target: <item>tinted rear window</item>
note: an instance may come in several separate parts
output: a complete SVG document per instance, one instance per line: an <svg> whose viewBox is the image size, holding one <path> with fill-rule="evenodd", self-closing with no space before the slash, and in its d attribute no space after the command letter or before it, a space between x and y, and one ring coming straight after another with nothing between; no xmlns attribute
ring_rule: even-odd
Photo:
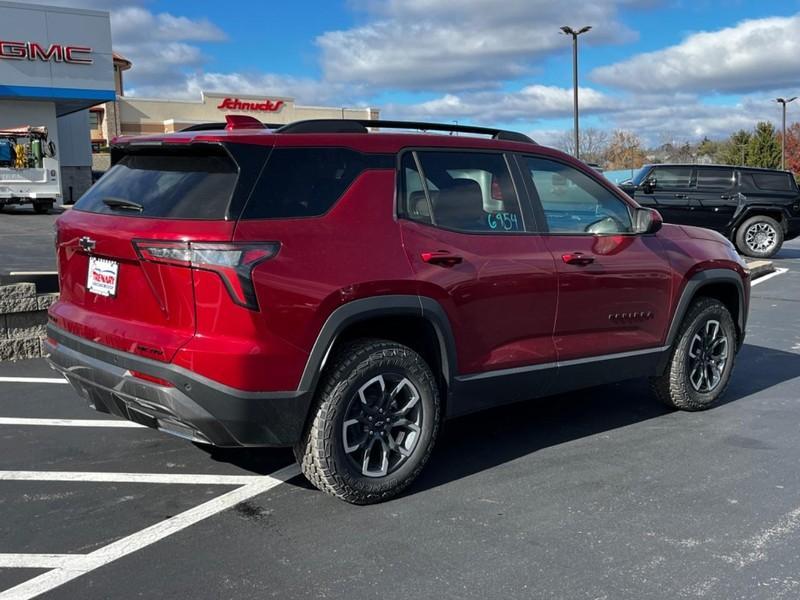
<svg viewBox="0 0 800 600"><path fill-rule="evenodd" d="M290 218L319 216L327 212L338 200L359 175L366 169L379 168L394 169L394 156L365 154L345 148L276 148L272 153L242 215L242 219Z"/></svg>
<svg viewBox="0 0 800 600"><path fill-rule="evenodd" d="M779 191L794 191L795 187L791 175L784 173L752 173L752 175L755 185L762 190Z"/></svg>
<svg viewBox="0 0 800 600"><path fill-rule="evenodd" d="M98 181L75 205L75 209L97 213L143 217L154 217L180 219L224 219L237 181L237 167L227 156L134 154L125 156L105 174ZM141 211L110 208L103 200L125 200L141 205Z"/></svg>

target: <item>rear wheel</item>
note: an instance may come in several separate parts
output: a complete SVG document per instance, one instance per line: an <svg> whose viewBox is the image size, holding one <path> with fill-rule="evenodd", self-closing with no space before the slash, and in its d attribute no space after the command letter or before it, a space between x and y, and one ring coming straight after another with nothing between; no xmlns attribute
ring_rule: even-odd
<svg viewBox="0 0 800 600"><path fill-rule="evenodd" d="M736 246L741 253L754 258L770 258L780 250L785 236L781 224L774 219L765 215L757 215L746 220L738 229L736 233Z"/></svg>
<svg viewBox="0 0 800 600"><path fill-rule="evenodd" d="M398 494L414 480L429 458L438 430L440 418L440 400L434 376L426 362L410 348L393 342L378 340L362 340L342 348L336 355L321 381L312 419L301 441L294 449L296 457L309 481L323 491L353 504L370 504L388 499Z"/></svg>
<svg viewBox="0 0 800 600"><path fill-rule="evenodd" d="M49 212L53 207L54 203L51 201L49 202L35 202L33 205L33 209L36 214L45 214Z"/></svg>
<svg viewBox="0 0 800 600"><path fill-rule="evenodd" d="M673 408L692 411L707 409L713 405L725 391L729 382L735 359L737 333L731 314L725 305L713 298L701 298L690 307L682 323L674 344L668 365L664 374L651 380L653 391L660 401Z"/></svg>

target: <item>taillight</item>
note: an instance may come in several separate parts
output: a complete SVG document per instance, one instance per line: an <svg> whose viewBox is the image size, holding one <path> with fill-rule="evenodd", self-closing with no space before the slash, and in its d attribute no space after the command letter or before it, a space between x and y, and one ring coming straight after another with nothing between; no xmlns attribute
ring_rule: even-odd
<svg viewBox="0 0 800 600"><path fill-rule="evenodd" d="M234 302L251 310L259 310L252 280L252 270L258 264L275 256L281 245L276 242L257 243L173 242L146 240L135 240L133 243L138 255L142 260L188 267L218 273Z"/></svg>
<svg viewBox="0 0 800 600"><path fill-rule="evenodd" d="M493 176L491 183L491 197L493 200L502 201L503 199L503 194L502 189L497 179Z"/></svg>

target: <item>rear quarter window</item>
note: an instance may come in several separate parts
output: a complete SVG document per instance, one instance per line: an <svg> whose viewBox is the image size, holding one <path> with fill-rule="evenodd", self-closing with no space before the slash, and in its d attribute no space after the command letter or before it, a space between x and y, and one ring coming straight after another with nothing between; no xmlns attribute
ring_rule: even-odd
<svg viewBox="0 0 800 600"><path fill-rule="evenodd" d="M786 173L759 173L753 172L752 176L754 183L759 189L767 191L779 191L783 192L792 191L796 191L796 185L792 176Z"/></svg>
<svg viewBox="0 0 800 600"><path fill-rule="evenodd" d="M271 154L242 215L242 219L266 219L311 217L323 215L332 208L358 176L367 169L378 168L395 169L394 155L365 154L345 148L276 148Z"/></svg>
<svg viewBox="0 0 800 600"><path fill-rule="evenodd" d="M238 179L238 169L231 159L225 155L131 154L124 157L107 172L75 205L76 210L106 214L181 219L224 219ZM141 210L111 208L107 202L116 200L126 201L141 206Z"/></svg>

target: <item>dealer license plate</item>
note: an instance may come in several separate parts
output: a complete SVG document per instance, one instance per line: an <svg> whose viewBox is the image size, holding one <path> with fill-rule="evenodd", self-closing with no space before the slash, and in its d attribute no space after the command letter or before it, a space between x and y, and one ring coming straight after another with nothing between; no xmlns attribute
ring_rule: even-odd
<svg viewBox="0 0 800 600"><path fill-rule="evenodd" d="M87 289L91 292L101 296L112 297L116 295L119 263L114 261L95 257L89 257L89 263L87 281Z"/></svg>

